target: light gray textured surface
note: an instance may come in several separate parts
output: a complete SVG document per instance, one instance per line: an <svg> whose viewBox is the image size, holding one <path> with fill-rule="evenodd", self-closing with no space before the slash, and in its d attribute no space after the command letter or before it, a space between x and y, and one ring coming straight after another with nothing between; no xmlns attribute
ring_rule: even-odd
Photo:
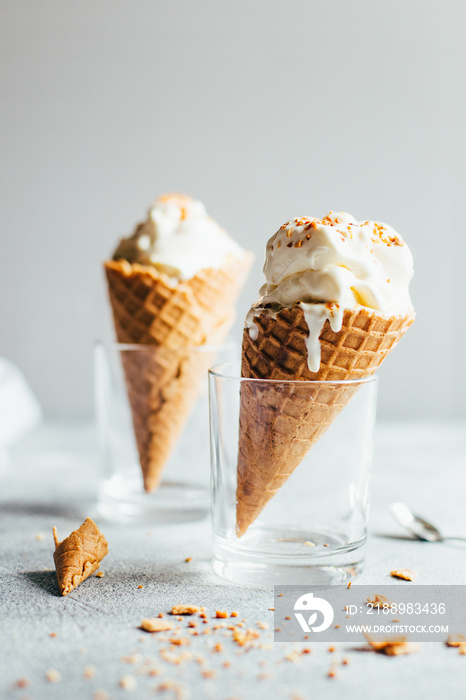
<svg viewBox="0 0 466 700"><path fill-rule="evenodd" d="M465 657L439 643L422 644L420 654L392 658L358 651L342 643L332 656L325 644L311 643L312 653L300 656L294 664L285 658L293 646L272 643L273 591L231 586L221 581L210 571L209 522L155 527L131 527L99 522L110 544L110 553L103 563L104 578L91 578L65 598L58 596L53 568L52 524L63 538L93 510L92 499L98 473L92 429L89 425L44 425L15 449L8 471L0 474L0 698L92 699L96 690L105 690L110 698L148 697L169 678L179 683L186 697L223 699L272 698L407 698L436 697L447 692L450 698L464 698ZM390 501L402 498L415 509L428 515L449 534L466 534L464 477L466 437L465 424L431 424L384 424L378 427L373 487L373 503L365 573L358 579L360 583L388 583L390 569L407 566L418 571L418 583L466 583L466 544L425 544L407 540L385 510ZM261 639L271 649L241 649L227 636L208 635L192 636L190 647L179 647L175 654L185 650L206 655L205 668L192 659L178 666L162 659L159 652L169 643L137 630L142 618L168 611L172 605L184 602L205 605L210 616L216 609L235 610L255 629L258 621L269 621L269 630L260 630ZM337 679L327 678L333 659L350 658L349 666L339 666ZM138 686L132 693L119 687L119 679L128 674L135 677ZM161 672L157 678L139 673L148 657ZM59 672L62 680L52 685L44 676L51 667ZM13 687L18 678L28 678L30 685L25 690ZM84 670L91 665L97 669L93 679L83 678ZM202 677L203 668L218 672L214 678ZM160 698L175 698L174 691L160 691ZM135 665L120 660L136 653ZM217 653L210 650L219 641L225 650Z"/></svg>

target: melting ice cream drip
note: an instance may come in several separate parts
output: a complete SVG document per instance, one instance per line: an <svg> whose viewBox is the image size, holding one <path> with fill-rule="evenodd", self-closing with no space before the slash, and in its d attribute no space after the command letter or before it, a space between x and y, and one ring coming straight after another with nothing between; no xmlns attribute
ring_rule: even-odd
<svg viewBox="0 0 466 700"><path fill-rule="evenodd" d="M319 369L321 353L319 337L327 319L334 333L341 330L344 311L360 305L375 309L387 315L404 314L413 311L408 289L413 272L412 254L399 234L385 224L372 221L357 222L349 213L331 213L322 220L309 217L295 218L283 225L267 243L264 271L266 282L261 289L259 301L250 309L246 321L252 341L258 337L258 329L253 318L263 312L274 314L281 308L289 308L300 302L309 331L307 343L309 370L316 373Z"/></svg>

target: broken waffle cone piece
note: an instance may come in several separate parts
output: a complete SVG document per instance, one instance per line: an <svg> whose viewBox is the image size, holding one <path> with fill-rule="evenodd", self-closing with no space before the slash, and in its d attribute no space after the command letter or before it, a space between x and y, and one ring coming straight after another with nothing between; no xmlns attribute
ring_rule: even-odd
<svg viewBox="0 0 466 700"><path fill-rule="evenodd" d="M404 569L399 569L391 570L390 573L392 577L408 581L412 581L417 577L417 573L412 570L406 568Z"/></svg>
<svg viewBox="0 0 466 700"><path fill-rule="evenodd" d="M171 630L173 627L173 623L167 621L159 618L146 618L142 620L140 625L140 629L152 633Z"/></svg>
<svg viewBox="0 0 466 700"><path fill-rule="evenodd" d="M53 527L53 534L55 545L54 559L57 576L58 585L61 595L65 596L69 593L99 568L101 560L108 554L108 543L96 524L88 517L81 526L61 542L58 541L56 526Z"/></svg>
<svg viewBox="0 0 466 700"><path fill-rule="evenodd" d="M214 358L213 352L203 351L206 346L224 342L234 318L234 306L252 263L252 255L246 254L243 258L230 260L223 268L203 269L191 279L174 284L168 276L155 268L121 260L106 261L105 268L117 339L121 343L143 345L143 349L130 348L122 352L124 370L136 441L146 491L152 491L159 483L163 468L170 456L196 400L206 372Z"/></svg>
<svg viewBox="0 0 466 700"><path fill-rule="evenodd" d="M327 319L320 335L321 359L319 371L314 373L309 370L307 345L309 330L300 303L271 315L265 311L253 319L258 329L257 337L253 339L246 327L243 335L242 358L242 377L269 380L293 380L303 383L277 384L254 382L243 382L241 388L239 449L237 471L237 536L241 537L287 480L311 448L323 435L358 389L358 384L305 384L305 380L324 382L366 378L373 374L398 342L414 320L414 315L398 316L387 316L366 307L345 310L341 331L333 332Z"/></svg>

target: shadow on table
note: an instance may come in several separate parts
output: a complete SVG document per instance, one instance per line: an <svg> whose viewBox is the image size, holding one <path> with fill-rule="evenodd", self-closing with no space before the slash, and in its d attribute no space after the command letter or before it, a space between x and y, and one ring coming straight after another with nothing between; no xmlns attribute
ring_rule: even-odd
<svg viewBox="0 0 466 700"><path fill-rule="evenodd" d="M131 571L120 569L116 571L106 570L105 579L102 590L108 586L109 590L121 587L127 590L127 586L136 588L140 585L146 586L159 585L177 585L181 583L185 586L203 584L207 582L211 584L210 578L216 578L210 568L210 560L196 562L196 566L183 567L177 564L164 563L160 564L149 564L145 562L135 566Z"/></svg>
<svg viewBox="0 0 466 700"><path fill-rule="evenodd" d="M198 591L200 587L210 587L218 585L223 588L224 583L221 579L217 578L211 568L210 559L197 560L195 566L188 564L180 565L176 563L151 563L146 560L139 562L134 562L130 569L126 568L122 561L116 569L105 567L105 561L101 564L105 572L104 577L90 584L89 589L98 585L99 589L99 608L103 611L107 612L106 608L108 604L114 605L115 596L128 596L130 591L140 599L152 599L156 591L163 587L171 587L175 589L182 585L185 592L190 589ZM93 581L94 576L88 580Z"/></svg>
<svg viewBox="0 0 466 700"><path fill-rule="evenodd" d="M403 534L399 534L383 533L377 532L379 533L374 533L374 536L387 539L396 540L416 542L421 541L416 538L409 535Z"/></svg>
<svg viewBox="0 0 466 700"><path fill-rule="evenodd" d="M374 536L387 539L393 540L414 542L419 546L435 545L436 546L442 545L444 546L464 548L466 544L466 541L459 537L457 542L454 537L450 538L447 537L443 540L436 541L432 542L428 541L424 541L408 535L403 535L384 533L374 533Z"/></svg>
<svg viewBox="0 0 466 700"><path fill-rule="evenodd" d="M36 587L56 597L61 597L57 585L56 575L55 571L31 571L20 574Z"/></svg>
<svg viewBox="0 0 466 700"><path fill-rule="evenodd" d="M76 503L71 505L66 506L54 503L14 502L0 503L0 511L3 515L7 513L18 516L21 515L29 516L33 515L38 516L50 516L60 518L83 518L88 508L87 504Z"/></svg>

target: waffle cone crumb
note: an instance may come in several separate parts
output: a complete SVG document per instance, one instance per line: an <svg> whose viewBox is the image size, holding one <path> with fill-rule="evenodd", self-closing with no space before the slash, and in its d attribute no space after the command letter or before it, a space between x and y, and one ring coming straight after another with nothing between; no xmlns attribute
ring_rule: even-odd
<svg viewBox="0 0 466 700"><path fill-rule="evenodd" d="M412 581L416 578L417 574L413 571L409 569L396 569L389 572L392 577L408 581Z"/></svg>
<svg viewBox="0 0 466 700"><path fill-rule="evenodd" d="M466 645L466 637L463 635L450 635L446 641L446 645L450 647L461 647L465 645Z"/></svg>
<svg viewBox="0 0 466 700"><path fill-rule="evenodd" d="M172 615L190 615L201 611L201 608L199 606L184 604L180 604L172 607L171 612Z"/></svg>
<svg viewBox="0 0 466 700"><path fill-rule="evenodd" d="M390 656L405 655L419 652L419 647L407 641L405 637L381 640L374 640L366 636L366 637L371 649L376 652Z"/></svg>
<svg viewBox="0 0 466 700"><path fill-rule="evenodd" d="M147 618L142 620L142 621L139 627L145 631L153 633L158 632L171 630L173 627L173 623L172 623L160 618Z"/></svg>

